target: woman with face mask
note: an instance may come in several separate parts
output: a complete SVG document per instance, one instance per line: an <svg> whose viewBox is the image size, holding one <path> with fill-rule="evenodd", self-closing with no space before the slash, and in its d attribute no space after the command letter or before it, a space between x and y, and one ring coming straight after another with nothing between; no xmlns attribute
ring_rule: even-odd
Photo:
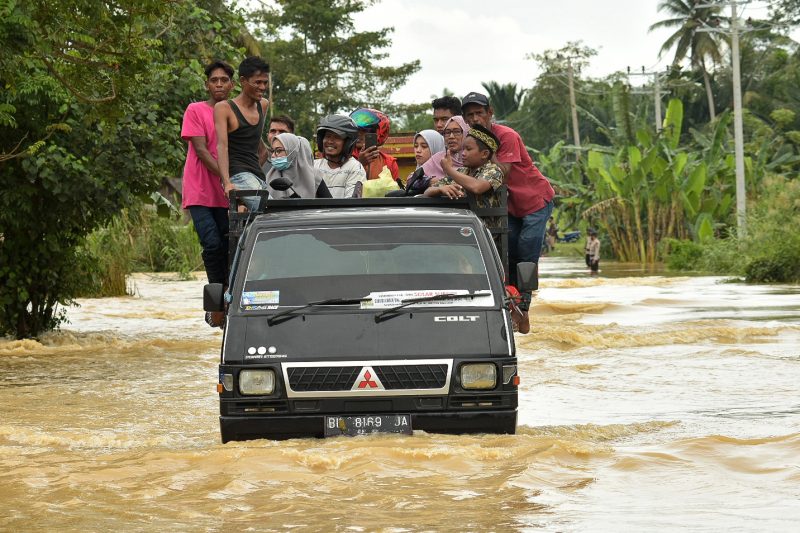
<svg viewBox="0 0 800 533"><path fill-rule="evenodd" d="M283 198L331 198L332 196L321 176L315 173L313 165L313 157L310 145L306 139L290 133L281 133L273 139L272 148L271 169L266 177L267 188L270 193L270 198L276 199ZM284 191L277 190L270 185L272 181L279 177L288 178L292 183L291 187Z"/></svg>

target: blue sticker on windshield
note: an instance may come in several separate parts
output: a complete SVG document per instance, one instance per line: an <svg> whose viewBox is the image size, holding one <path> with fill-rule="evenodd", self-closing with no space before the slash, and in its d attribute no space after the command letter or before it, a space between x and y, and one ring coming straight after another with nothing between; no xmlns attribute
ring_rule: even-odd
<svg viewBox="0 0 800 533"><path fill-rule="evenodd" d="M279 304L279 291L246 291L242 293L241 305L245 306L271 304Z"/></svg>

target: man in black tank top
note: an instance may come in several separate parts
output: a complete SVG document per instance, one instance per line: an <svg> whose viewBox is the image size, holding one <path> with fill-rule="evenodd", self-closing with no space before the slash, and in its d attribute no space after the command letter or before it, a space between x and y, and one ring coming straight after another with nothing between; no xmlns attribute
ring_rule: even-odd
<svg viewBox="0 0 800 533"><path fill-rule="evenodd" d="M232 100L218 102L214 109L215 128L218 140L218 164L226 196L233 189L262 189L266 187L264 174L261 167L267 157L267 148L262 138L266 115L270 101L262 97L268 89L269 67L260 57L254 56L245 59L238 67L242 92ZM251 210L256 210L259 203L259 197L251 197L244 200L246 206Z"/></svg>

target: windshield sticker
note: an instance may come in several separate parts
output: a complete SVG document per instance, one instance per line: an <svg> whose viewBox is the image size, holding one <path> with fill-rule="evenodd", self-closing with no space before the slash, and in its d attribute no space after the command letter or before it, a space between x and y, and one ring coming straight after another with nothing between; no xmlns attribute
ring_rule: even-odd
<svg viewBox="0 0 800 533"><path fill-rule="evenodd" d="M460 230L460 234L464 237L468 237L472 236L473 232L472 228L468 227L462 227Z"/></svg>
<svg viewBox="0 0 800 533"><path fill-rule="evenodd" d="M245 311L252 311L271 310L279 309L279 305L245 305L241 307Z"/></svg>
<svg viewBox="0 0 800 533"><path fill-rule="evenodd" d="M370 299L361 303L361 309L375 309L390 308L402 304L410 299L431 297L443 294L455 294L459 295L470 294L468 290L436 290L389 291L373 292L368 295ZM415 303L411 306L426 307L459 306L476 307L493 306L493 296L491 291L486 291L478 291L474 298L456 298Z"/></svg>
<svg viewBox="0 0 800 533"><path fill-rule="evenodd" d="M243 306L249 306L269 304L279 304L279 291L246 291L242 293L241 304Z"/></svg>

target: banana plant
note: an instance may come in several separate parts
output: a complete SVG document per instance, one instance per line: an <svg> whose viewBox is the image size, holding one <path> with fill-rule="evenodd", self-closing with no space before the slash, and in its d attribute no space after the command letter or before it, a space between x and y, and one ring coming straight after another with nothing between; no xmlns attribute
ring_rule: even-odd
<svg viewBox="0 0 800 533"><path fill-rule="evenodd" d="M683 107L680 100L672 99L668 105L662 131L656 134L647 127L640 127L635 133L635 141L624 143L612 153L591 149L585 160L585 170L594 188L594 204L584 212L584 216L598 216L617 256L624 261L651 263L656 261L660 241L669 238L704 240L713 237L716 220L730 215L732 197L727 187L716 186L720 181L727 182L730 168L723 145L725 123L719 126L700 151L681 146Z"/></svg>

